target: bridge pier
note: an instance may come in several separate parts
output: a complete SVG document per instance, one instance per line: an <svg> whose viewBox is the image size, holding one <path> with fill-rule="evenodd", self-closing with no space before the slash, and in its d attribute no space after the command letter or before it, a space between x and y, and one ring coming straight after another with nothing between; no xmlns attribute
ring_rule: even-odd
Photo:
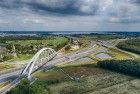
<svg viewBox="0 0 140 94"><path fill-rule="evenodd" d="M30 81L32 81L32 76L30 75L28 75L27 79Z"/></svg>

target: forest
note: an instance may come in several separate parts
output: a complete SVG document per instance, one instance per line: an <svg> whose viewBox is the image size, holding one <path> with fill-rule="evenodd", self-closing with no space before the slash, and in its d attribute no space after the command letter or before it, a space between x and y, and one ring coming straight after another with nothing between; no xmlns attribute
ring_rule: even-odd
<svg viewBox="0 0 140 94"><path fill-rule="evenodd" d="M27 59L29 58L39 50L45 47L47 47L55 49L56 51L60 49L66 45L69 41L69 39L65 37L57 36L50 36L46 37L28 37L30 38L22 37L8 37L0 38L0 45L1 49L0 54L1 54L0 58L0 62L1 62L5 61L10 60L16 57L19 58Z"/></svg>
<svg viewBox="0 0 140 94"><path fill-rule="evenodd" d="M97 64L99 67L110 70L122 73L126 74L140 77L140 62L135 60L107 60L103 61L99 61Z"/></svg>
<svg viewBox="0 0 140 94"><path fill-rule="evenodd" d="M135 53L140 54L140 38L135 38L137 39L130 39L123 42L121 42L116 46L119 48L123 50L129 51Z"/></svg>

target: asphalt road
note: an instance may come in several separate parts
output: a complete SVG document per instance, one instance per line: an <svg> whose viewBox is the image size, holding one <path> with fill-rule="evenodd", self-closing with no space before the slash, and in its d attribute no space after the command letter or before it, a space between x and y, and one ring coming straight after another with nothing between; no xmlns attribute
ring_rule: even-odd
<svg viewBox="0 0 140 94"><path fill-rule="evenodd" d="M97 48L95 42L91 42L91 45L88 47L75 52L69 53L65 55L61 56L57 56L53 59L45 64L43 67L43 68L45 67L46 69L50 67L49 66L51 67L56 65L59 64L67 62L75 61L76 59L84 57L90 54L95 53L103 52L107 49L105 47L109 48L108 47L110 43L110 42L106 42L102 41L104 42L98 42L97 44L101 46L101 47L98 48L98 46ZM4 80L7 80L11 77L15 76L19 76L23 69L19 69L21 70L12 71L8 73L1 75L0 76L0 82ZM9 90L13 87L17 85L20 81L22 79L17 78L17 79L13 81L15 82L13 82L7 87L6 87L2 90L0 90L0 94L5 94L5 92ZM112 45L112 46L114 47L114 45ZM112 41L111 43L112 44Z"/></svg>
<svg viewBox="0 0 140 94"><path fill-rule="evenodd" d="M61 63L63 64L68 62L75 61L75 60L86 56L93 53L97 53L106 51L106 47L105 49L104 45L106 46L107 43L98 43L96 44L95 42L91 42L91 45L88 47L75 52L69 53L62 56L56 56L55 58L48 62L44 65L42 67L47 69L48 68L54 66L58 64L62 64ZM11 77L15 76L19 76L21 73L23 69L18 69L20 70L12 71L11 72L1 75L0 76L0 82L4 80L7 80ZM9 86L4 88L5 89L0 90L0 94L5 94L6 92L7 91L11 89L11 88L15 86L19 83L21 79L17 78L17 79L13 81L15 82L12 82ZM99 47L97 47L97 44L101 46Z"/></svg>
<svg viewBox="0 0 140 94"><path fill-rule="evenodd" d="M96 51L97 49L95 45L97 44L93 44L88 47L78 51L71 53L61 56L57 56L52 60L46 63L43 67L52 66L57 65L55 64L59 64L65 62L70 62L82 57L87 56L87 55L92 53ZM1 75L0 76L0 81L7 80L11 77L15 76L19 76L23 69L18 69L20 70L12 71L11 72ZM18 80L15 82L19 82L19 79L15 79ZM14 85L17 83L10 83Z"/></svg>

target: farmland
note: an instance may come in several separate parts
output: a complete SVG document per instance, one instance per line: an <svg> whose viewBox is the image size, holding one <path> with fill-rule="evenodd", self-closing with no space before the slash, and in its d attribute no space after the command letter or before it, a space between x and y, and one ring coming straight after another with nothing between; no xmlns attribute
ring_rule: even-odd
<svg viewBox="0 0 140 94"><path fill-rule="evenodd" d="M116 89L118 90L116 94L119 94L119 92L125 93L126 91L128 92L127 93L127 94L131 94L127 91L129 89L127 88L131 88L131 92L136 92L136 94L138 94L139 90L134 87L140 88L139 87L140 80L136 79L138 78L128 76L121 74L112 72L102 69L98 68L95 66L90 65L90 67L87 65L84 66L64 67L60 68L56 68L49 71L36 73L34 76L41 80L50 81L50 83L47 88L48 91L49 89L50 94L87 94L106 94L107 91L108 93L109 94L114 94L112 93L116 91ZM123 86L124 91L120 91L123 89L121 89ZM70 79L69 76L73 78L74 79ZM128 85L131 84L133 85ZM52 82L53 84L51 84ZM64 71L61 71L62 70ZM53 82L54 80L54 83ZM138 83L135 83L136 82ZM105 89L106 88L108 89Z"/></svg>

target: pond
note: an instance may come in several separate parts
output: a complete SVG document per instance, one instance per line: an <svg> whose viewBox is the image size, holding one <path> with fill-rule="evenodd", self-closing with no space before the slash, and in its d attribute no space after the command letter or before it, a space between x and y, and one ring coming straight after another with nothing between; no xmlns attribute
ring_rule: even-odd
<svg viewBox="0 0 140 94"><path fill-rule="evenodd" d="M97 58L104 59L110 59L112 57L108 54L104 53L100 53L96 55Z"/></svg>

